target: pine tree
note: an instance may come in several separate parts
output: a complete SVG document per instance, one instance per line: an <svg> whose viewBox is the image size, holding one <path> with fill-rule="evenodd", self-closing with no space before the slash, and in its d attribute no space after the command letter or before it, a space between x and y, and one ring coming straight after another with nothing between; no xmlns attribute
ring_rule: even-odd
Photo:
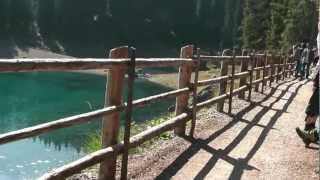
<svg viewBox="0 0 320 180"><path fill-rule="evenodd" d="M244 14L242 30L243 31L242 38L243 39L244 47L249 48L260 49L264 49L266 46L267 33L270 22L270 3L271 2L267 1L246 0L245 3Z"/></svg>
<svg viewBox="0 0 320 180"><path fill-rule="evenodd" d="M285 22L285 29L283 33L283 38L282 45L285 47L289 47L293 44L306 40L309 40L314 39L316 21L316 17L314 11L314 4L311 2L307 0L290 0L288 3L288 7L287 16Z"/></svg>
<svg viewBox="0 0 320 180"><path fill-rule="evenodd" d="M285 21L287 10L287 5L286 0L273 0L270 5L271 9L270 15L271 13L270 25L267 36L267 45L268 49L273 49L280 48L280 43L282 40L282 35L284 31L285 27Z"/></svg>

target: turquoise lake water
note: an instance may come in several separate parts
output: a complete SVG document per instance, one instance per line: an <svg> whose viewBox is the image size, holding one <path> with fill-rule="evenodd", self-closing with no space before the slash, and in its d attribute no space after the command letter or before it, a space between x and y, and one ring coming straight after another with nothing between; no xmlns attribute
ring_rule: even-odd
<svg viewBox="0 0 320 180"><path fill-rule="evenodd" d="M105 77L93 75L74 73L53 73L12 73L0 74L0 134L54 120L68 116L91 111L103 107L106 81ZM50 133L0 146L0 180L34 179L51 169L77 159L86 154L83 152L85 141L90 134L100 131L100 121L99 120L81 125L54 131ZM150 119L155 118L165 113L168 107L174 103L174 99L154 104L143 108L135 109L133 119L138 123ZM134 95L135 99L157 94L163 92L169 91L170 89L148 81L142 81L140 80L135 82Z"/></svg>

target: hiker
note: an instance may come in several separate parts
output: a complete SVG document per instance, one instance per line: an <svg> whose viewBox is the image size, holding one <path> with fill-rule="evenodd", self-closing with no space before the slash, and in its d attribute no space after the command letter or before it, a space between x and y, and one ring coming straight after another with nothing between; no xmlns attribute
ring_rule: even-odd
<svg viewBox="0 0 320 180"><path fill-rule="evenodd" d="M315 57L316 55L315 56L316 51L314 47L313 49L311 45L309 47L310 52L309 55L309 64L308 62L309 69L310 70L309 73L310 76L311 69L310 66L311 68L314 64Z"/></svg>
<svg viewBox="0 0 320 180"><path fill-rule="evenodd" d="M300 71L301 76L301 78L302 81L305 77L305 75L307 79L308 78L310 69L310 63L308 62L311 62L309 58L310 58L310 52L309 43L305 43L307 44L304 44L303 49L301 56L301 73Z"/></svg>
<svg viewBox="0 0 320 180"><path fill-rule="evenodd" d="M302 49L301 45L298 44L294 46L293 49L293 56L294 60L296 63L296 72L295 77L297 78L299 75L301 63L300 64L301 59Z"/></svg>
<svg viewBox="0 0 320 180"><path fill-rule="evenodd" d="M301 56L301 81L305 76L308 79L310 71L310 65L311 61L310 59L312 55L311 54L310 46L309 43L306 43L304 46Z"/></svg>
<svg viewBox="0 0 320 180"><path fill-rule="evenodd" d="M313 93L309 101L306 111L305 126L304 130L300 130L297 126L296 131L299 137L302 138L303 142L305 143L306 147L308 147L310 143L316 143L319 139L319 131L315 126L316 121L319 115L319 81L320 67L320 63L318 63L314 75L315 77L313 78L314 84L314 88Z"/></svg>

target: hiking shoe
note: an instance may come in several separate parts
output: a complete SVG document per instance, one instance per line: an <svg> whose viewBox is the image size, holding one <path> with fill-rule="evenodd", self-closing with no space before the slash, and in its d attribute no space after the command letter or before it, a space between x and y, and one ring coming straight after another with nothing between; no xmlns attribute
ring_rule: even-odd
<svg viewBox="0 0 320 180"><path fill-rule="evenodd" d="M301 130L298 128L296 128L296 131L298 135L303 141L306 147L308 147L310 143L314 142L313 143L317 142L316 141L315 132L315 130L305 131Z"/></svg>

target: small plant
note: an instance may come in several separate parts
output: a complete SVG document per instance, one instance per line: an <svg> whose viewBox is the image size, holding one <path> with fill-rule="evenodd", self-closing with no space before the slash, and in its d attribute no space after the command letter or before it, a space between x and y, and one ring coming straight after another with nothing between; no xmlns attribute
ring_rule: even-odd
<svg viewBox="0 0 320 180"><path fill-rule="evenodd" d="M87 152L93 152L98 150L101 149L102 145L101 144L101 134L98 132L96 132L88 136L86 142L85 141L85 146L84 151Z"/></svg>
<svg viewBox="0 0 320 180"><path fill-rule="evenodd" d="M138 124L133 121L131 125L131 136L133 136L155 126L156 126L166 121L168 117L172 116L169 114L147 121ZM102 148L101 141L101 135L98 131L94 133L89 135L85 143L85 146L84 151L87 152L93 152L98 150ZM172 138L173 137L172 133L168 132L166 132L148 141L137 147L130 150L129 153L134 154L143 152L145 148L149 147L160 140L168 140ZM125 129L121 128L119 134L119 142L123 140L124 134L124 130Z"/></svg>

